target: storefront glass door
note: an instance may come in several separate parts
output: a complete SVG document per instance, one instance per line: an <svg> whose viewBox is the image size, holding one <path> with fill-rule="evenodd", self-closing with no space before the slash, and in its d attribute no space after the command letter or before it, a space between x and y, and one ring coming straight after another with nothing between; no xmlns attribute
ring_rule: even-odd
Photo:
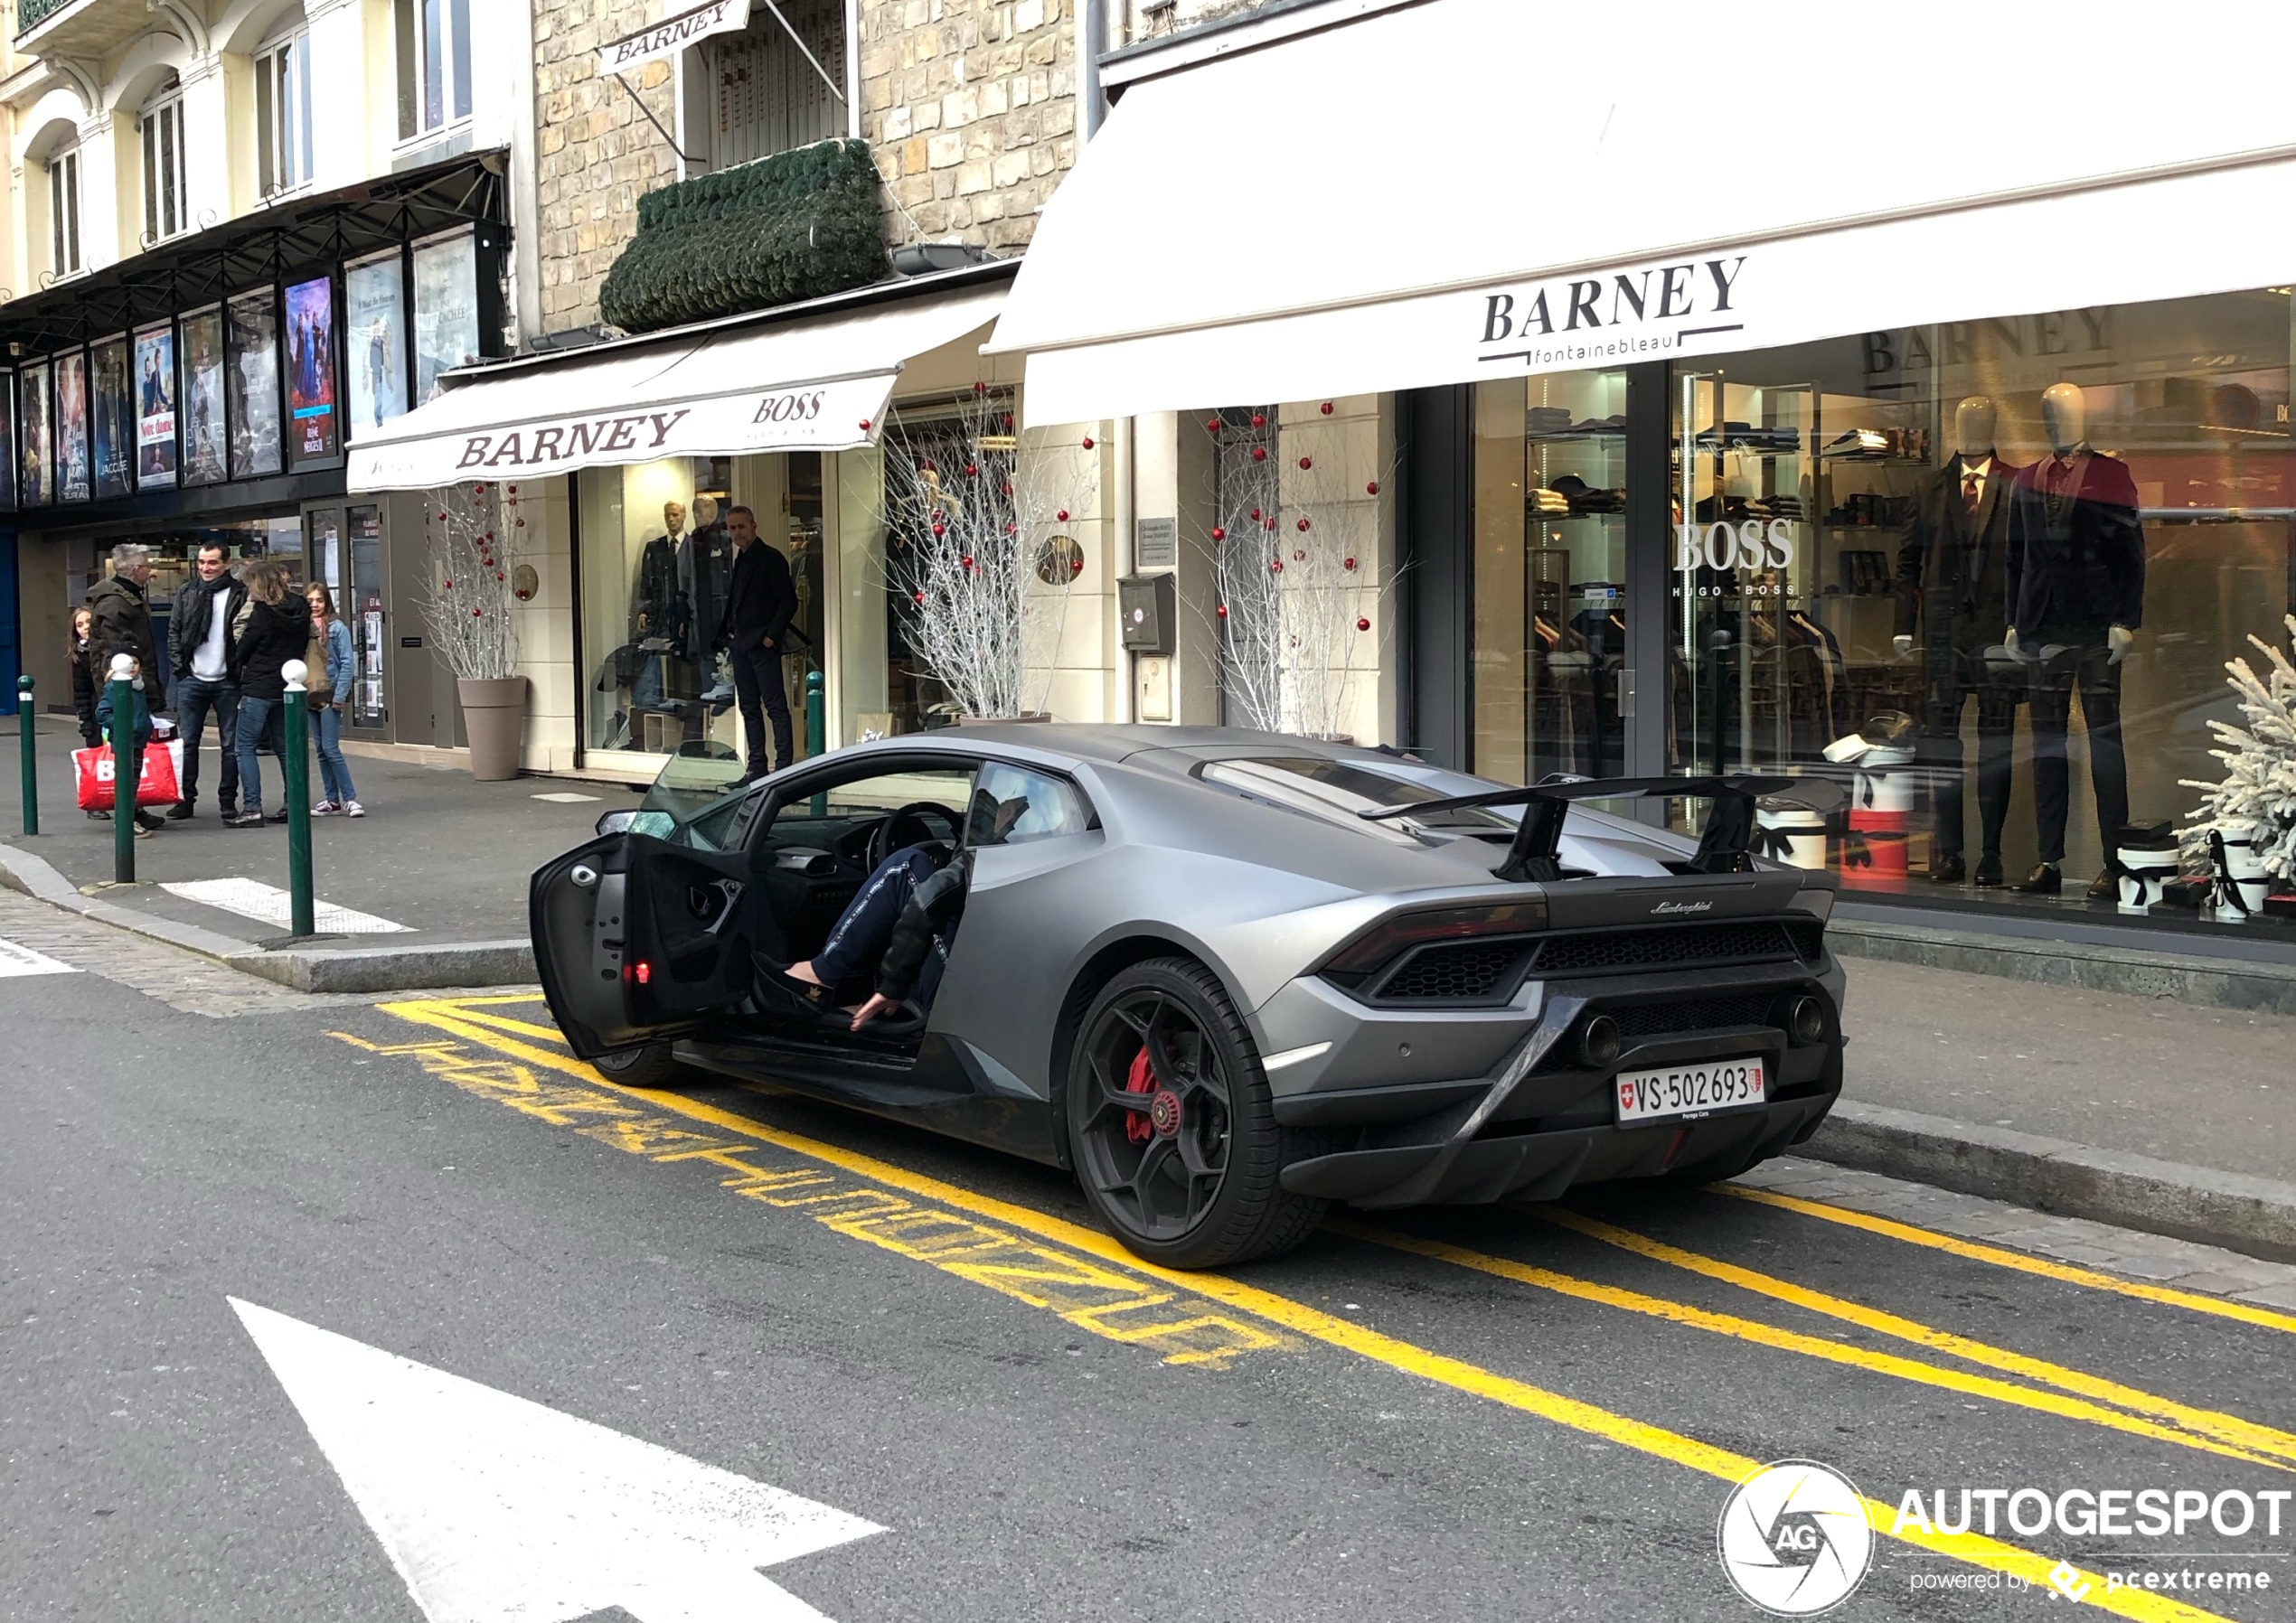
<svg viewBox="0 0 2296 1623"><path fill-rule="evenodd" d="M1501 781L1529 783L1557 771L1592 776L1621 775L1626 768L1620 685L1626 655L1626 372L1612 370L1480 383L1475 389L1471 771Z"/></svg>

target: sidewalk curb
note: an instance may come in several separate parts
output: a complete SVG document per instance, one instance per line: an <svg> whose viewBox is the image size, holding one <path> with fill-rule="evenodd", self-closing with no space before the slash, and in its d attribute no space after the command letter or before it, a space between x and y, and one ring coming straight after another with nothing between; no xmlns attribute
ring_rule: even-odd
<svg viewBox="0 0 2296 1623"><path fill-rule="evenodd" d="M2042 984L2172 999L2191 1005L2296 1016L2296 967L2259 962L1962 932L1914 924L1836 918L1828 925L1826 942L1840 957L1874 959Z"/></svg>
<svg viewBox="0 0 2296 1623"><path fill-rule="evenodd" d="M1807 1158L2113 1225L2209 1244L2277 1261L2296 1261L2296 1184L2201 1168L2037 1135L1846 1101L1838 1102L1814 1135L1795 1151Z"/></svg>
<svg viewBox="0 0 2296 1623"><path fill-rule="evenodd" d="M296 990L317 993L358 993L459 989L532 984L537 977L530 943L522 940L439 943L401 948L263 951L239 938L83 895L55 868L24 849L0 840L0 885L70 912L214 959L227 966Z"/></svg>

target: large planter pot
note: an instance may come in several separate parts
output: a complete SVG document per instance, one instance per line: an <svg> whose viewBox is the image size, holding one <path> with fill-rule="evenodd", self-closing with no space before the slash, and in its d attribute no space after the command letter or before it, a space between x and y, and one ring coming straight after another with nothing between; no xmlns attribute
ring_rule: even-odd
<svg viewBox="0 0 2296 1623"><path fill-rule="evenodd" d="M518 776L528 681L523 675L500 679L458 679L456 682L469 747L473 778L482 781L503 781Z"/></svg>

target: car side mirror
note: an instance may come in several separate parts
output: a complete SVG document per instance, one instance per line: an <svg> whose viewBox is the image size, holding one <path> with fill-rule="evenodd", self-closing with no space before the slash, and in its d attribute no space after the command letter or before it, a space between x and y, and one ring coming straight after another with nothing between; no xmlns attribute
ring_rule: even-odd
<svg viewBox="0 0 2296 1623"><path fill-rule="evenodd" d="M637 817L637 810L633 807L607 811L600 815L595 826L595 832L600 837L627 833Z"/></svg>

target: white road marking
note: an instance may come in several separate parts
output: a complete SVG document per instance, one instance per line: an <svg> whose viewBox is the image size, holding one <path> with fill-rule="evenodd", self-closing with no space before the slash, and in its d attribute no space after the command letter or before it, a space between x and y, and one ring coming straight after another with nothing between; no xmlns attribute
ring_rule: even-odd
<svg viewBox="0 0 2296 1623"><path fill-rule="evenodd" d="M862 1519L529 1401L402 1358L237 1299L229 1299L429 1623L558 1623L617 1606L644 1623L828 1623L824 1617L755 1570L886 1531Z"/></svg>
<svg viewBox="0 0 2296 1623"><path fill-rule="evenodd" d="M241 877L218 879L163 883L161 887L171 894L282 928L292 927L292 898L288 891ZM411 928L372 915L322 901L315 901L315 929L336 934L410 933Z"/></svg>
<svg viewBox="0 0 2296 1623"><path fill-rule="evenodd" d="M78 972L72 967L11 941L0 938L0 979Z"/></svg>
<svg viewBox="0 0 2296 1623"><path fill-rule="evenodd" d="M599 801L601 796L572 792L533 793L531 798L542 802L560 803L574 803Z"/></svg>

